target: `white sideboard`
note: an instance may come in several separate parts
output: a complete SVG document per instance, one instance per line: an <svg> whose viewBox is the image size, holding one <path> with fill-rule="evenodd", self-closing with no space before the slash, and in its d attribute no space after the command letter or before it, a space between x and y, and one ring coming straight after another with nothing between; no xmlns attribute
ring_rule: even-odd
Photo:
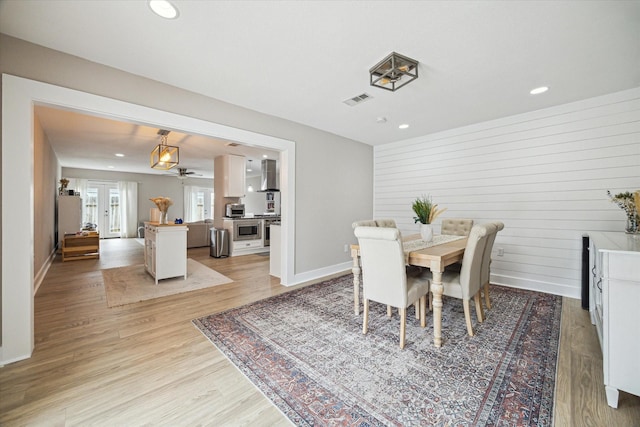
<svg viewBox="0 0 640 427"><path fill-rule="evenodd" d="M188 228L185 224L180 225L170 224L161 224L150 222L145 222L145 252L144 256L145 268L150 275L154 277L157 286L159 280L167 278L183 276L186 281L187 275L187 232Z"/></svg>
<svg viewBox="0 0 640 427"><path fill-rule="evenodd" d="M619 390L640 396L640 235L631 235L620 232L589 232L590 292L590 309L591 321L596 327L603 354L604 384L608 405L617 409Z"/></svg>

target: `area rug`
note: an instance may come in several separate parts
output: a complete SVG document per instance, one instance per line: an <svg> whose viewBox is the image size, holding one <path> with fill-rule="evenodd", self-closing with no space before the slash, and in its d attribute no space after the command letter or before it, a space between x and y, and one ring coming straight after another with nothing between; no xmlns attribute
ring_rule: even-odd
<svg viewBox="0 0 640 427"><path fill-rule="evenodd" d="M491 294L493 309L486 311L486 320L481 325L474 321L475 337L467 336L461 300L446 299L443 310L443 348L433 347L432 316L427 316L428 328L422 329L411 310L406 330L407 343L403 351L399 347L399 315L386 318L386 306L371 303L369 333L362 335L362 318L353 314L352 276L348 275L277 296L225 312L193 320L194 325L220 349L295 425L376 426L415 426L552 425L555 379L562 299L558 296L492 285Z"/></svg>
<svg viewBox="0 0 640 427"><path fill-rule="evenodd" d="M180 277L160 280L156 286L154 278L148 274L143 264L102 270L108 307L113 307L201 289L220 285L232 282L231 279L204 265L188 257L187 262L187 279Z"/></svg>

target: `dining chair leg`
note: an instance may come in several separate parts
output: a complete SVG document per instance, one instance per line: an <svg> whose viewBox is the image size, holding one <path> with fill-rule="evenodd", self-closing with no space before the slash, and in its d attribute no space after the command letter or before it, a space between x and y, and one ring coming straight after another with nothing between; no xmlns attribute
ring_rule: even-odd
<svg viewBox="0 0 640 427"><path fill-rule="evenodd" d="M427 299L426 295L423 295L420 299L419 301L420 305L420 310L419 308L420 314L420 319L421 327L424 328L426 327L426 299Z"/></svg>
<svg viewBox="0 0 640 427"><path fill-rule="evenodd" d="M476 311L476 315L479 323L482 323L484 320L484 314L482 306L481 299L480 291L478 291L474 297L475 307Z"/></svg>
<svg viewBox="0 0 640 427"><path fill-rule="evenodd" d="M407 309L405 308L399 308L400 314L400 348L403 349L405 345L406 322L406 317Z"/></svg>
<svg viewBox="0 0 640 427"><path fill-rule="evenodd" d="M488 281L485 285L484 283L484 294L485 304L487 308L487 309L491 309L491 304L489 294L489 283Z"/></svg>
<svg viewBox="0 0 640 427"><path fill-rule="evenodd" d="M418 319L420 318L420 314L419 301L417 301L414 303L415 311L415 315L416 319Z"/></svg>
<svg viewBox="0 0 640 427"><path fill-rule="evenodd" d="M429 311L432 311L433 309L433 294L430 292L429 291L428 302Z"/></svg>
<svg viewBox="0 0 640 427"><path fill-rule="evenodd" d="M368 325L369 305L369 300L364 298L363 303L363 334L366 334L368 330Z"/></svg>
<svg viewBox="0 0 640 427"><path fill-rule="evenodd" d="M474 335L471 321L470 310L470 304L469 300L463 299L463 305L465 317L468 333L469 337Z"/></svg>
<svg viewBox="0 0 640 427"><path fill-rule="evenodd" d="M392 307L389 305L387 305L387 315L389 318L392 317Z"/></svg>

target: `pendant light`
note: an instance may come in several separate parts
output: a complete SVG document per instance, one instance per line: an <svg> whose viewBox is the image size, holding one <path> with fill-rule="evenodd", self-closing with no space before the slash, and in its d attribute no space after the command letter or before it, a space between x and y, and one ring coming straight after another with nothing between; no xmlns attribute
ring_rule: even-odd
<svg viewBox="0 0 640 427"><path fill-rule="evenodd" d="M160 135L161 141L151 152L150 159L151 168L162 170L168 170L178 165L179 163L179 148L176 146L171 146L167 144L168 135L171 131L160 129L157 134Z"/></svg>

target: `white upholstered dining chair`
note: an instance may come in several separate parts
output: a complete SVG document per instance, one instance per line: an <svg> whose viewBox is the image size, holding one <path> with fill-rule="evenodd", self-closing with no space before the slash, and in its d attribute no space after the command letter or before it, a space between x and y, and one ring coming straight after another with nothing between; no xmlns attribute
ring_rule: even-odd
<svg viewBox="0 0 640 427"><path fill-rule="evenodd" d="M395 220L391 219L375 219L376 223L378 227L389 228L396 228L396 224Z"/></svg>
<svg viewBox="0 0 640 427"><path fill-rule="evenodd" d="M358 227L377 227L376 221L372 219L373 220L362 220L356 221L352 223L352 227L354 230Z"/></svg>
<svg viewBox="0 0 640 427"><path fill-rule="evenodd" d="M445 235L449 235L468 236L474 223L473 219L451 218L446 218L442 220L441 230L441 234Z"/></svg>
<svg viewBox="0 0 640 427"><path fill-rule="evenodd" d="M353 222L352 225L353 229L360 226L375 227L392 228L396 228L395 220L391 219L373 219L371 220L362 220Z"/></svg>
<svg viewBox="0 0 640 427"><path fill-rule="evenodd" d="M498 232L504 228L504 224L501 222L494 222L492 223L495 227L487 237L487 243L484 251L481 272L481 279L483 286L484 299L487 309L491 309L491 304L489 295L490 275L491 253Z"/></svg>
<svg viewBox="0 0 640 427"><path fill-rule="evenodd" d="M406 316L407 308L419 301L418 308L422 328L426 326L426 296L429 291L429 279L421 274L412 275L407 273L403 248L400 232L397 228L374 227L357 227L354 232L358 239L363 273L363 334L368 333L369 302L372 301L398 308L400 315L400 349L405 347Z"/></svg>
<svg viewBox="0 0 640 427"><path fill-rule="evenodd" d="M472 297L475 303L476 315L479 323L483 322L483 314L481 300L480 301L482 283L481 276L481 271L483 256L487 241L487 237L496 227L493 223L479 225L474 225L469 234L461 266L460 271L446 270L442 275L442 283L444 287L443 295L460 299L462 299L467 329L469 336L474 336L471 320L470 309L470 301ZM431 273L427 271L426 275L431 277Z"/></svg>

